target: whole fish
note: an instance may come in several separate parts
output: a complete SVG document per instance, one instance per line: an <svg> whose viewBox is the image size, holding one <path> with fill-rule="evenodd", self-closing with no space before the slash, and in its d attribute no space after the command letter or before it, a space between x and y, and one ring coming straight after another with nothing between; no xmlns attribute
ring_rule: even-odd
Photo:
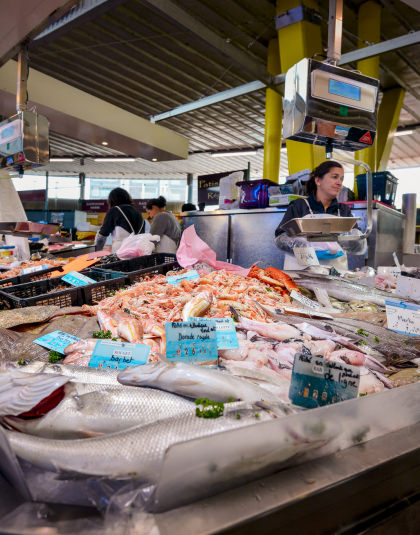
<svg viewBox="0 0 420 535"><path fill-rule="evenodd" d="M119 373L118 381L123 384L139 386L148 386L158 388L181 395L194 398L206 397L215 401L226 401L230 398L238 400L251 402L265 400L265 401L276 400L275 396L263 389L253 384L219 371L180 362L161 361L144 365L127 368Z"/></svg>
<svg viewBox="0 0 420 535"><path fill-rule="evenodd" d="M117 378L119 371L110 369L108 370L80 366L75 366L55 363L55 364L46 363L37 361L39 362L31 362L23 366L19 367L20 371L30 374L31 373L46 373L59 374L67 377L72 381L76 382L106 385L119 385Z"/></svg>
<svg viewBox="0 0 420 535"><path fill-rule="evenodd" d="M43 417L34 419L22 419L18 417L6 417L2 419L10 428L30 434L47 438L66 439L82 438L113 433L139 425L145 425L161 419L173 417L186 412L195 411L195 406L193 402L167 392L146 388L138 388L123 386L99 385L72 383L66 386L66 394L63 400ZM51 375L41 374L51 378Z"/></svg>
<svg viewBox="0 0 420 535"><path fill-rule="evenodd" d="M57 440L41 438L11 431L5 431L11 447L17 456L45 470L67 472L112 478L136 478L145 482L156 482L160 473L162 461L168 448L175 444L248 426L255 426L255 433L258 433L258 425L273 418L271 411L257 409L259 417L255 417L256 408L245 404L234 404L234 409L226 411L225 415L215 419L197 418L194 411L184 414L102 437L71 440ZM293 439L293 435L287 435L281 440L277 435L276 448L279 453L287 446L288 452L285 458L295 455L299 449L294 444L308 445L308 440ZM258 451L251 451L252 456L258 459ZM263 444L258 445L260 456Z"/></svg>
<svg viewBox="0 0 420 535"><path fill-rule="evenodd" d="M302 334L299 330L294 327L283 322L269 323L259 322L243 317L239 317L240 321L239 327L248 330L256 331L260 335L274 340L281 341L289 339L303 339Z"/></svg>

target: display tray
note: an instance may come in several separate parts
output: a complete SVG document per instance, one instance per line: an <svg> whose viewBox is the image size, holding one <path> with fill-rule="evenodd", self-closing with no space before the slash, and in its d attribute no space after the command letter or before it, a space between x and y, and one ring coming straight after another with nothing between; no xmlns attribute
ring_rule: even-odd
<svg viewBox="0 0 420 535"><path fill-rule="evenodd" d="M10 234L18 236L26 236L36 234L44 234L46 235L58 233L59 225L51 224L36 223L28 221L23 222L0 222L0 233L5 234Z"/></svg>
<svg viewBox="0 0 420 535"><path fill-rule="evenodd" d="M176 262L176 255L169 253L155 253L150 255L121 260L102 265L100 261L96 266L101 268L101 269L127 273L134 272L144 269L153 267L164 264Z"/></svg>
<svg viewBox="0 0 420 535"><path fill-rule="evenodd" d="M109 272L102 269L93 268L82 271L82 274L93 279L98 282L81 287L81 290L84 304L93 305L108 297L112 296L117 291L128 286L129 282L127 275L123 273Z"/></svg>
<svg viewBox="0 0 420 535"><path fill-rule="evenodd" d="M313 236L326 234L336 234L336 235L349 232L360 218L356 217L323 217L321 218L316 217L312 218L296 218L288 221L279 227L291 236Z"/></svg>
<svg viewBox="0 0 420 535"><path fill-rule="evenodd" d="M48 268L30 273L17 275L16 276L4 279L0 279L0 289L6 287L15 286L15 285L27 283L50 278L53 271L60 271L62 266L54 266Z"/></svg>
<svg viewBox="0 0 420 535"><path fill-rule="evenodd" d="M60 277L50 279L46 279L7 287L0 288L0 303L5 304L7 308L18 308L30 306L45 305L55 305L60 307L75 306L82 306L84 303L81 289L71 287L56 291L53 290L60 286L65 286Z"/></svg>

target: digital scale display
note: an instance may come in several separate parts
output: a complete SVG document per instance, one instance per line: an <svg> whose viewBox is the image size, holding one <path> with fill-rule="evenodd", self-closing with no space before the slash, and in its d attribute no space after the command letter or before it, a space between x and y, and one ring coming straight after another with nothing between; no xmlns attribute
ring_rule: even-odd
<svg viewBox="0 0 420 535"><path fill-rule="evenodd" d="M361 99L361 90L360 86L358 86L347 83L331 78L329 78L328 85L328 93L358 101L362 100Z"/></svg>
<svg viewBox="0 0 420 535"><path fill-rule="evenodd" d="M11 124L11 125L7 127L2 129L0 133L1 139L3 140L12 136L13 136L15 129L13 124Z"/></svg>

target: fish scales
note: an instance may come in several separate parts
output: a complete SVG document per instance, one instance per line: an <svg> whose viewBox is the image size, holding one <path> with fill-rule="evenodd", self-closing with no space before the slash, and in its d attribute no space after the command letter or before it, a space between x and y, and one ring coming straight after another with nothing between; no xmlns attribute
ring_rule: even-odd
<svg viewBox="0 0 420 535"><path fill-rule="evenodd" d="M45 470L64 471L81 474L114 478L137 477L145 482L153 482L157 480L164 455L167 449L174 444L251 425L256 425L273 417L268 411L259 411L258 421L255 416L255 409L240 409L241 404L237 404L237 408L226 415L216 419L197 418L194 413L181 415L106 436L88 439L62 440L40 438L11 431L6 431L11 447L18 456ZM242 416L237 418L238 413Z"/></svg>
<svg viewBox="0 0 420 535"><path fill-rule="evenodd" d="M117 370L103 370L82 366L76 366L61 364L51 364L38 361L34 361L20 367L20 370L27 373L58 373L62 375L69 376L72 381L95 384L106 385L119 385L117 378L119 371Z"/></svg>

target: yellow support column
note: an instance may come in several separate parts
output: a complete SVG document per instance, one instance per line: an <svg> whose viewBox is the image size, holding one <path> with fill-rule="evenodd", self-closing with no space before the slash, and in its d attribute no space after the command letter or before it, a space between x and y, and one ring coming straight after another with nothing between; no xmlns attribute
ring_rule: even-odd
<svg viewBox="0 0 420 535"><path fill-rule="evenodd" d="M296 22L278 30L278 36L281 68L284 73L300 60L323 52L320 25L305 20ZM325 159L325 148L305 143L293 141L286 141L288 161L289 173L292 174L307 168L312 169ZM296 7L300 6L302 3L308 7L318 11L318 2L313 0L277 0L276 7L276 13L279 14Z"/></svg>
<svg viewBox="0 0 420 535"><path fill-rule="evenodd" d="M401 88L394 88L383 93L383 97L379 109L378 116L377 135L375 143L377 147L376 158L376 171L384 171L386 170L394 138L393 136L397 128L401 110L405 94L405 90Z"/></svg>
<svg viewBox="0 0 420 535"><path fill-rule="evenodd" d="M268 179L274 182L279 182L279 174L281 147L282 109L282 96L277 92L271 88L267 88L266 93L265 116L264 152L263 173L263 178ZM273 76L281 73L279 52L278 39L271 39L268 47L267 70Z"/></svg>
<svg viewBox="0 0 420 535"><path fill-rule="evenodd" d="M367 46L364 41L371 43L377 43L380 41L381 5L373 0L369 0L360 6L358 14L358 36L362 43L359 43L360 48ZM363 74L371 77L377 79L379 78L379 55L368 59L361 60L357 62L357 69ZM355 158L368 164L374 173L376 170L376 152L377 140L370 148L364 149L355 153ZM366 172L361 168L355 167L355 175ZM354 190L357 198L357 185L355 180Z"/></svg>

